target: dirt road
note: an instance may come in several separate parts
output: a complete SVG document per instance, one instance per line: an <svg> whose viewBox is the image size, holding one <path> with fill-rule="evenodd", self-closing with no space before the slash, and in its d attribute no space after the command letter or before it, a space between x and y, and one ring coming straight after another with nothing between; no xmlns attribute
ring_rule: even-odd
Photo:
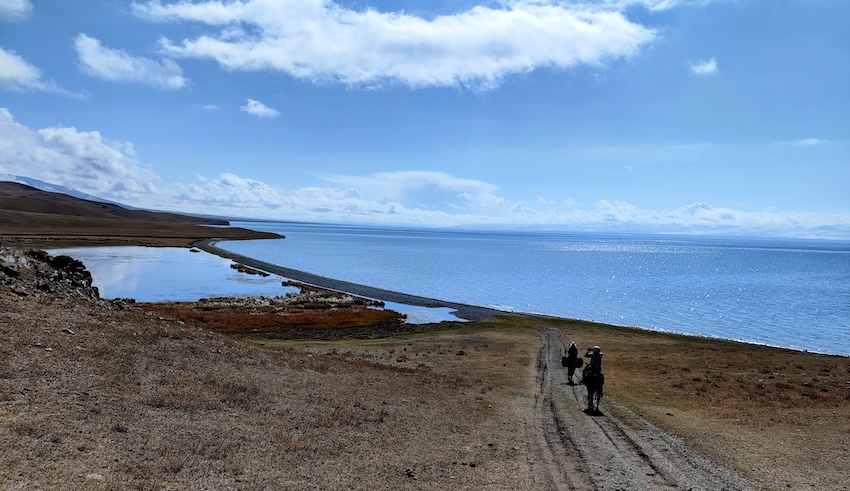
<svg viewBox="0 0 850 491"><path fill-rule="evenodd" d="M562 490L743 490L754 489L740 477L689 451L679 439L667 434L610 398L603 398L599 414L591 415L584 412L587 403L586 390L583 385L568 385L565 369L561 367L560 359L569 341L562 332L554 329L548 329L542 332L542 346L538 354L538 395L537 404L541 420L543 444L555 489Z"/></svg>

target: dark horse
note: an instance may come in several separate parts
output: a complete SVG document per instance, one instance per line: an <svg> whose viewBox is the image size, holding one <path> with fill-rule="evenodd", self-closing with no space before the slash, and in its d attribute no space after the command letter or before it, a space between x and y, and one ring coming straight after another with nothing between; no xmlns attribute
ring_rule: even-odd
<svg viewBox="0 0 850 491"><path fill-rule="evenodd" d="M599 403L603 395L604 375L601 371L593 370L585 370L583 376L582 383L586 386L588 395L588 405L586 411L587 412L599 413Z"/></svg>
<svg viewBox="0 0 850 491"><path fill-rule="evenodd" d="M583 359L575 357L562 356L562 366L567 368L568 372L568 384L573 386L573 376L575 372L576 368L582 367L583 363Z"/></svg>

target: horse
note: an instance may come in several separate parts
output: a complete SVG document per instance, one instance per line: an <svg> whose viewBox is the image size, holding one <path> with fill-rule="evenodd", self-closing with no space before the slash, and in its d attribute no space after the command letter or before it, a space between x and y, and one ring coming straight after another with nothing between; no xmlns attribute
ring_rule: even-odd
<svg viewBox="0 0 850 491"><path fill-rule="evenodd" d="M601 400L603 394L604 376L601 371L591 370L586 370L583 375L582 383L586 386L588 395L588 405L586 411L587 412L599 413L599 403Z"/></svg>
<svg viewBox="0 0 850 491"><path fill-rule="evenodd" d="M562 366L567 368L568 372L568 385L574 385L572 379L576 369L582 367L583 363L583 359L575 357L571 357L564 356L562 359Z"/></svg>

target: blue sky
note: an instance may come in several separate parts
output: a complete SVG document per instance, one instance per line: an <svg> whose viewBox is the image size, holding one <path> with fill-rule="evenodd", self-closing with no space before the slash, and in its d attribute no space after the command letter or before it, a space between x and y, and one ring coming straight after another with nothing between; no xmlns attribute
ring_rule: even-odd
<svg viewBox="0 0 850 491"><path fill-rule="evenodd" d="M344 1L317 0L123 1L0 0L0 176L26 176L139 207L273 219L401 225L553 228L561 230L626 230L850 238L850 2L839 0L590 0L579 2L537 0L497 1L446 0Z"/></svg>

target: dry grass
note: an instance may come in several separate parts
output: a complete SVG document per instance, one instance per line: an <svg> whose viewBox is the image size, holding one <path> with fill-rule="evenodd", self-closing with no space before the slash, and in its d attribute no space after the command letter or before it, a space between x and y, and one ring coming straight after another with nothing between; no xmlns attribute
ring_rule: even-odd
<svg viewBox="0 0 850 491"><path fill-rule="evenodd" d="M18 298L0 293L0 444L0 489L430 489L451 487L461 489L536 489L540 470L526 459L535 440L524 416L533 406L530 383L536 332L506 336L499 332L455 331L358 343L265 344L248 343L167 320L137 310L121 311L97 309L87 302L59 302L41 298Z"/></svg>

